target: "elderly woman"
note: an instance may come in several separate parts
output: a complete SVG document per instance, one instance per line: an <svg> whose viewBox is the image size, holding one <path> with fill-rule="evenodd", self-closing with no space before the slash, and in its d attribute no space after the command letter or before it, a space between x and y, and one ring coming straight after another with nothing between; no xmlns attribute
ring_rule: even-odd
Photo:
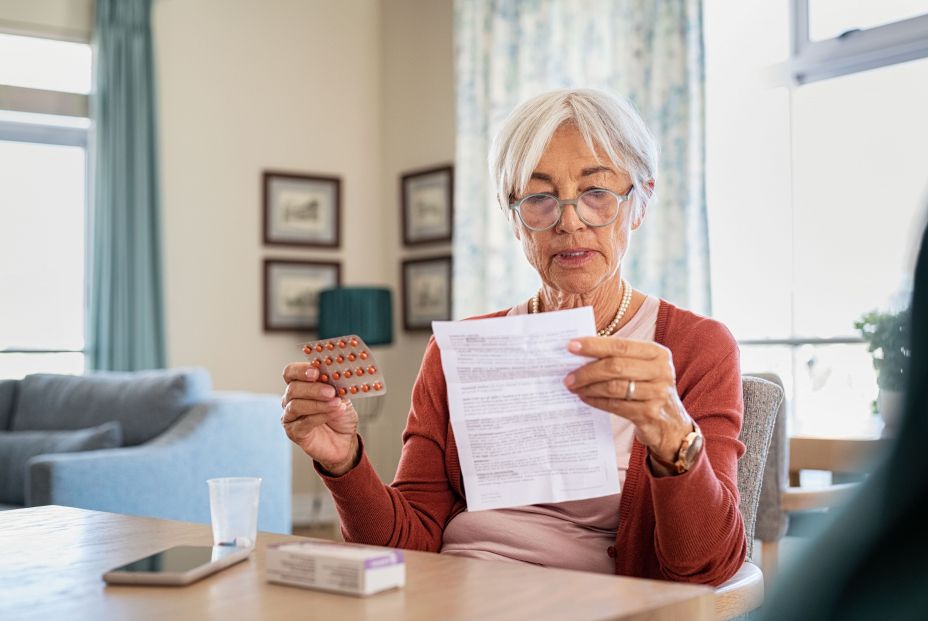
<svg viewBox="0 0 928 621"><path fill-rule="evenodd" d="M430 339L413 392L402 454L394 482L384 486L370 464L357 431L358 418L350 402L335 397L333 387L317 382L318 372L305 362L286 366L283 424L289 437L309 455L336 502L345 538L350 541L598 572L718 585L733 575L745 559L746 546L736 482L737 461L744 448L738 439L743 411L738 348L726 327L635 289L623 278L623 262L633 231L641 227L657 174L657 149L653 138L631 105L605 93L588 90L558 90L527 100L510 115L495 142L490 159L500 202L508 215L512 231L543 284L532 299L484 317L537 313L592 305L599 335L570 341L568 350L579 355L577 368L562 381L583 402L610 413L622 493L584 500L468 513L438 346Z"/></svg>

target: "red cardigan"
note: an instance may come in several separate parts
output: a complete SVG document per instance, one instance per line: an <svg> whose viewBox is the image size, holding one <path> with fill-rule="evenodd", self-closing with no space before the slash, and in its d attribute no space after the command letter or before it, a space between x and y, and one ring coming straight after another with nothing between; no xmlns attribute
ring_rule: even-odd
<svg viewBox="0 0 928 621"><path fill-rule="evenodd" d="M720 323L676 307L661 300L654 339L671 350L676 371L678 392L688 413L697 421L705 437L704 453L690 471L679 476L653 477L646 463L647 448L635 440L619 507L619 523L615 544L604 552L615 558L615 574L718 585L735 575L746 557L746 542L737 486L737 460L745 450L738 438L744 413L738 348L730 332ZM467 508L457 450L450 423L445 382L438 345L431 338L413 389L411 407L403 437L404 445L394 483L384 486L363 450L359 465L340 477L327 476L316 463L316 468L335 500L346 541L427 551L440 551L444 527L453 516ZM506 310L483 317L505 316Z"/></svg>

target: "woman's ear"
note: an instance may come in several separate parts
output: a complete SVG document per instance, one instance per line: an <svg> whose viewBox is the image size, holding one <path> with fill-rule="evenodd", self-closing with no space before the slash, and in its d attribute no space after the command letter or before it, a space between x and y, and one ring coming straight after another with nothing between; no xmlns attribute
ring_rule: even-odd
<svg viewBox="0 0 928 621"><path fill-rule="evenodd" d="M631 225L632 230L637 230L640 226L644 219L647 207L650 200L654 193L655 181L654 179L650 179L644 184L643 193L642 191L643 197L639 196L637 203L637 207Z"/></svg>
<svg viewBox="0 0 928 621"><path fill-rule="evenodd" d="M503 208L507 216L511 230L513 234L517 240L521 241L521 233L518 216L513 212L515 211L505 206ZM499 202L502 204L502 201Z"/></svg>
<svg viewBox="0 0 928 621"><path fill-rule="evenodd" d="M513 233L515 237L518 241L521 241L521 229L519 225L518 219L515 214L510 211L510 226Z"/></svg>

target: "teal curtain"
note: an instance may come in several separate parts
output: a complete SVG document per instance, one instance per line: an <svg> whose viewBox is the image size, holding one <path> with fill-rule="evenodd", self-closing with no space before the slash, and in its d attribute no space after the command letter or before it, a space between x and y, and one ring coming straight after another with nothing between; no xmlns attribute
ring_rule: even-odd
<svg viewBox="0 0 928 621"><path fill-rule="evenodd" d="M93 204L90 229L88 338L90 367L99 370L133 370L163 367L165 362L164 328L161 281L158 179L153 55L150 21L152 0L97 0L95 40L95 90L92 98L95 127Z"/></svg>
<svg viewBox="0 0 928 621"><path fill-rule="evenodd" d="M661 149L655 200L649 205L643 226L635 232L622 269L632 286L702 313L710 312L708 236L704 186L702 0L455 0L456 113L457 117L454 222L454 315L458 318L505 308L528 298L539 288L539 279L525 259L497 205L486 163L491 140L510 111L520 102L545 90L570 87L590 87L609 91L633 102L657 138Z"/></svg>

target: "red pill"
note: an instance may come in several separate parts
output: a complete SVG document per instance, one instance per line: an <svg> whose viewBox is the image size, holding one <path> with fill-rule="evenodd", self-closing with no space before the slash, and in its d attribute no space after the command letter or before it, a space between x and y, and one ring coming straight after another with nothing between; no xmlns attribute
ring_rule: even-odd
<svg viewBox="0 0 928 621"><path fill-rule="evenodd" d="M346 342L343 340L339 340L338 343L338 347L342 349L344 349L346 346Z"/></svg>
<svg viewBox="0 0 928 621"><path fill-rule="evenodd" d="M344 356L340 355L336 357L336 362L340 364L344 362Z"/></svg>
<svg viewBox="0 0 928 621"><path fill-rule="evenodd" d="M366 351L362 351L360 354L360 357L362 360L366 360L367 359L369 355Z"/></svg>
<svg viewBox="0 0 928 621"><path fill-rule="evenodd" d="M303 346L302 351L306 354L311 354L313 350L312 351L312 346L307 344Z"/></svg>
<svg viewBox="0 0 928 621"><path fill-rule="evenodd" d="M350 370L345 370L343 374L343 377L348 378L352 377L352 371Z"/></svg>
<svg viewBox="0 0 928 621"><path fill-rule="evenodd" d="M333 363L333 359L330 357L326 357L324 361L326 365L330 365Z"/></svg>
<svg viewBox="0 0 928 621"><path fill-rule="evenodd" d="M311 366L315 368L319 368L321 365L321 360L320 360L317 358L312 361Z"/></svg>
<svg viewBox="0 0 928 621"><path fill-rule="evenodd" d="M338 394L341 396L343 396L348 393L347 392L345 388L343 387L338 389Z"/></svg>
<svg viewBox="0 0 928 621"><path fill-rule="evenodd" d="M362 391L365 392L369 392L370 388L370 385L368 384L364 384L361 388Z"/></svg>
<svg viewBox="0 0 928 621"><path fill-rule="evenodd" d="M352 362L356 360L356 355L352 353L347 356L347 359Z"/></svg>
<svg viewBox="0 0 928 621"><path fill-rule="evenodd" d="M320 343L315 346L315 351L318 352L322 352L323 350L323 345Z"/></svg>
<svg viewBox="0 0 928 621"><path fill-rule="evenodd" d="M382 383L378 382L375 382L373 386L374 390L381 390L383 386Z"/></svg>
<svg viewBox="0 0 928 621"><path fill-rule="evenodd" d="M372 365L370 366L369 366L367 370L369 374L373 374L376 373L376 367Z"/></svg>
<svg viewBox="0 0 928 621"><path fill-rule="evenodd" d="M358 367L355 372L356 375L359 376L363 376L365 372L363 368L359 367Z"/></svg>
<svg viewBox="0 0 928 621"><path fill-rule="evenodd" d="M335 371L332 375L332 379L335 380L339 380L340 378L340 373L337 371Z"/></svg>
<svg viewBox="0 0 928 621"><path fill-rule="evenodd" d="M351 394L356 394L358 391L358 387L356 386L351 386L350 389Z"/></svg>
<svg viewBox="0 0 928 621"><path fill-rule="evenodd" d="M325 345L325 348L330 351L333 350L334 350L335 346L333 343L330 342Z"/></svg>
<svg viewBox="0 0 928 621"><path fill-rule="evenodd" d="M350 345L353 346L357 346L359 342L357 338L352 337L350 340Z"/></svg>
<svg viewBox="0 0 928 621"><path fill-rule="evenodd" d="M329 376L326 374L321 374L319 379L323 382L328 382L329 380Z"/></svg>

